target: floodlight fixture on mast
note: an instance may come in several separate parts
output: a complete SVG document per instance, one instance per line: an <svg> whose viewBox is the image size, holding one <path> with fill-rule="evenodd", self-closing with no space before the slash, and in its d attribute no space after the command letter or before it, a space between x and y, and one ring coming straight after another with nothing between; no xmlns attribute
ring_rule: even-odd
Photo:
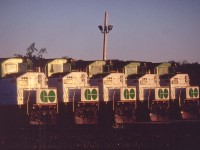
<svg viewBox="0 0 200 150"><path fill-rule="evenodd" d="M99 25L98 27L102 34L103 33L104 34L103 47L103 60L106 61L106 53L107 39L107 33L108 33L112 30L113 26L111 25L107 25L107 19L108 21L107 12L105 12L104 25L105 26Z"/></svg>

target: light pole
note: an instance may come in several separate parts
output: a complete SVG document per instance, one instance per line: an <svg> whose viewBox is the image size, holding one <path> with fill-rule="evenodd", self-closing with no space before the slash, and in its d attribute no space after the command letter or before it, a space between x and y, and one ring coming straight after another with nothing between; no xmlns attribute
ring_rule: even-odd
<svg viewBox="0 0 200 150"><path fill-rule="evenodd" d="M104 25L104 27L100 25L99 27L98 25L98 27L103 34L104 34L103 47L103 60L106 61L106 52L107 38L107 33L108 33L112 30L113 26L111 25L107 25L107 19L108 21L107 12L105 12Z"/></svg>

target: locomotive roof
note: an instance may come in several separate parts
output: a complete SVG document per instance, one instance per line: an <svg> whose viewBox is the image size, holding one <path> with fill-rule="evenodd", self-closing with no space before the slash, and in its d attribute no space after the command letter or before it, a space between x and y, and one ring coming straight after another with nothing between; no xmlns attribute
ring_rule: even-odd
<svg viewBox="0 0 200 150"><path fill-rule="evenodd" d="M81 69L85 68L91 64L98 61L99 62L103 62L103 60L95 60L91 61L93 60L89 61L79 60L75 62L75 69Z"/></svg>
<svg viewBox="0 0 200 150"><path fill-rule="evenodd" d="M138 79L147 74L132 74L128 76L127 79Z"/></svg>
<svg viewBox="0 0 200 150"><path fill-rule="evenodd" d="M189 75L185 73L178 73L176 74L170 74L162 75L161 74L160 79L171 79L171 78L176 76L177 75Z"/></svg>
<svg viewBox="0 0 200 150"><path fill-rule="evenodd" d="M55 73L50 76L50 78L54 78L63 77L71 73L72 72L64 72L60 73Z"/></svg>
<svg viewBox="0 0 200 150"><path fill-rule="evenodd" d="M55 60L59 59L59 60L63 59L64 60L63 58L53 58L51 59L40 59L39 62L40 60L40 65L41 67L45 67L46 65L47 64Z"/></svg>
<svg viewBox="0 0 200 150"><path fill-rule="evenodd" d="M0 58L0 62L4 62L2 61L6 60L10 58Z"/></svg>
<svg viewBox="0 0 200 150"><path fill-rule="evenodd" d="M111 66L111 63L113 65L113 69L120 69L127 65L131 63L139 63L141 62L127 61L113 61L109 62Z"/></svg>
<svg viewBox="0 0 200 150"><path fill-rule="evenodd" d="M42 72L23 72L19 73L16 73L6 74L5 77L2 78L17 78L28 73L32 73L31 74L35 73L40 74L38 73L43 74L45 73Z"/></svg>
<svg viewBox="0 0 200 150"><path fill-rule="evenodd" d="M159 63L150 63L147 65L147 69L151 71L151 73L152 73L156 72L153 70L157 67L167 67L168 68L177 66L176 65L176 63L170 62L163 62Z"/></svg>
<svg viewBox="0 0 200 150"><path fill-rule="evenodd" d="M112 73L98 73L100 74L96 74L91 77L91 79L99 78L103 78L109 75L110 74Z"/></svg>
<svg viewBox="0 0 200 150"><path fill-rule="evenodd" d="M178 74L166 74L164 75L160 75L160 79L170 79L176 75Z"/></svg>
<svg viewBox="0 0 200 150"><path fill-rule="evenodd" d="M138 66L145 66L145 64L149 64L150 62L135 61L128 61L114 60L107 60L106 63L107 65L111 65L112 66L114 70L121 69L130 64L135 64L136 66L140 65Z"/></svg>
<svg viewBox="0 0 200 150"><path fill-rule="evenodd" d="M10 57L8 58L0 58L0 62L1 62L11 59L25 59L22 57Z"/></svg>
<svg viewBox="0 0 200 150"><path fill-rule="evenodd" d="M4 78L15 78L19 77L25 73L12 73L10 74L6 74Z"/></svg>
<svg viewBox="0 0 200 150"><path fill-rule="evenodd" d="M63 72L59 73L61 72L52 74L49 78L60 78L65 76L71 73L86 73L84 72L72 71L74 72Z"/></svg>

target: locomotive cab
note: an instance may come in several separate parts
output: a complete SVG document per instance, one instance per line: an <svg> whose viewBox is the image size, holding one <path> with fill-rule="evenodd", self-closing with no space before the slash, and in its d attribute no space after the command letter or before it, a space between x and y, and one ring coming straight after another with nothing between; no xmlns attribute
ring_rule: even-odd
<svg viewBox="0 0 200 150"><path fill-rule="evenodd" d="M198 119L199 117L199 87L195 86L189 86L191 87L186 87L186 89L182 92L186 92L186 98L181 101L180 104L182 119Z"/></svg>
<svg viewBox="0 0 200 150"><path fill-rule="evenodd" d="M170 117L169 112L170 103L169 102L169 87L157 87L159 88L155 88L152 92L153 92L153 96L152 100L149 105L150 107L150 117L151 121L169 121Z"/></svg>
<svg viewBox="0 0 200 150"><path fill-rule="evenodd" d="M133 124L136 120L136 106L137 108L136 99L136 87L122 87L124 88L120 88L120 97L119 101L115 102L115 122L117 125L120 124Z"/></svg>
<svg viewBox="0 0 200 150"><path fill-rule="evenodd" d="M80 93L81 91L81 98L78 98L82 101L78 101L78 104L77 102L74 109L75 113L74 119L75 123L76 124L83 124L85 125L98 124L98 118L99 100L99 92L98 87L82 87Z"/></svg>

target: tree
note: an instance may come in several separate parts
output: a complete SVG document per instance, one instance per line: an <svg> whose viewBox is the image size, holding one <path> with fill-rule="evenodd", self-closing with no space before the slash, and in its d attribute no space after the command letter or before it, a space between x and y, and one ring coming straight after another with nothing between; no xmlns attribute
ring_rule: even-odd
<svg viewBox="0 0 200 150"><path fill-rule="evenodd" d="M36 56L32 54L36 51L38 51L35 47L35 42L31 44L27 49L27 51L26 56L30 58L30 57L34 57Z"/></svg>
<svg viewBox="0 0 200 150"><path fill-rule="evenodd" d="M46 48L42 48L39 52L38 54L38 58L42 58L42 55L45 53L47 53Z"/></svg>
<svg viewBox="0 0 200 150"><path fill-rule="evenodd" d="M46 48L41 48L43 49L39 50L36 48L35 47L35 42L34 42L27 48L27 52L25 56L24 56L20 54L14 54L15 57L23 57L32 58L39 59L43 58L43 54L46 53L47 53L47 52ZM38 52L36 55L35 52Z"/></svg>

